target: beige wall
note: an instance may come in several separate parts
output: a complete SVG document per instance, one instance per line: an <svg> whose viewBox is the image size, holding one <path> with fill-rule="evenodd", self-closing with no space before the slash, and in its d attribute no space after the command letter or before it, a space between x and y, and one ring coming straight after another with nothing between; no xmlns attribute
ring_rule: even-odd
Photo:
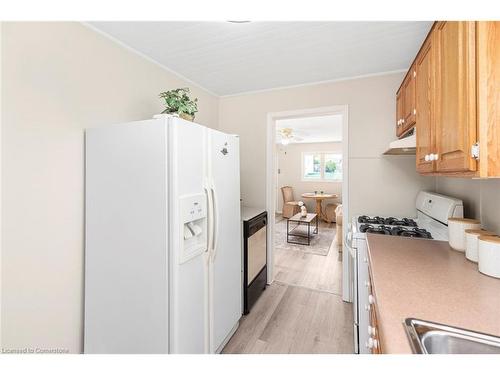
<svg viewBox="0 0 500 375"><path fill-rule="evenodd" d="M66 348L73 352L82 351L84 214L83 128L148 118L162 110L156 94L162 90L190 85L172 74L78 23L6 23L2 31L1 104L2 232L1 277L1 307L2 343L5 348L33 347ZM403 75L396 74L229 97L218 98L196 87L191 87L200 104L197 121L205 125L241 135L242 196L245 204L265 207L266 180L266 117L269 112L275 112L344 104L349 105L349 129L350 201L351 213L374 213L384 215L413 215L415 195L419 189L434 189L434 179L417 176L414 157L382 157L382 153L394 136L394 95ZM488 191L497 187L485 184Z"/></svg>
<svg viewBox="0 0 500 375"><path fill-rule="evenodd" d="M39 347L44 348L65 348L75 353L82 351L84 226L84 128L149 118L162 110L157 94L163 90L190 85L165 70L78 23L50 23L4 23L2 37L2 175L2 305L1 307L3 348ZM200 108L197 121L208 126L218 127L218 98L192 86L193 95L199 98Z"/></svg>
<svg viewBox="0 0 500 375"><path fill-rule="evenodd" d="M403 72L357 79L220 98L220 129L224 131L239 134L241 149L242 197L245 205L265 207L266 203L266 131L267 113L347 104L349 108L349 196L350 214L369 213L384 215L415 215L415 196L420 189L435 189L435 178L418 176L415 169L415 157L381 156L395 136L394 122L395 116L395 93L403 77Z"/></svg>
<svg viewBox="0 0 500 375"><path fill-rule="evenodd" d="M329 182L303 181L302 176L302 153L307 152L327 152L331 151L342 154L342 142L326 142L324 143L314 143L292 144L285 146L277 145L277 159L279 171L277 189L277 208L278 212L282 211L283 202L282 195L280 188L283 186L292 186L294 190L294 196L297 201L301 200L306 204L308 211L314 212L315 206L315 202L310 199L305 199L300 196L305 192L322 191L339 195L340 199L324 201L327 202L341 202L342 182Z"/></svg>
<svg viewBox="0 0 500 375"><path fill-rule="evenodd" d="M437 191L441 193L456 197L464 200L464 211L466 217L480 219L484 228L490 230L494 231L500 234L500 179L491 179L485 180L439 177L437 180Z"/></svg>

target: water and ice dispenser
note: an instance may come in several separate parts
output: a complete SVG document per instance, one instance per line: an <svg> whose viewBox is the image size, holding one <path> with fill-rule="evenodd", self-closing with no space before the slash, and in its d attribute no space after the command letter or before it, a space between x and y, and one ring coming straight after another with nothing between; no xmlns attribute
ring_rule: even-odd
<svg viewBox="0 0 500 375"><path fill-rule="evenodd" d="M196 194L194 195L185 195L180 198L181 222L183 239L182 243L183 247L181 253L180 263L183 263L207 250L207 207L205 194Z"/></svg>

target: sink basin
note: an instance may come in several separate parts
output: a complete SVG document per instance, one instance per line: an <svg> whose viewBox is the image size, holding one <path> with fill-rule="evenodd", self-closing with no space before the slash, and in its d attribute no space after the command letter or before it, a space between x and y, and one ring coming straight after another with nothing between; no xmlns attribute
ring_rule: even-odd
<svg viewBox="0 0 500 375"><path fill-rule="evenodd" d="M404 325L414 353L423 354L500 354L500 337L485 334L477 332L441 324L412 318L406 318Z"/></svg>

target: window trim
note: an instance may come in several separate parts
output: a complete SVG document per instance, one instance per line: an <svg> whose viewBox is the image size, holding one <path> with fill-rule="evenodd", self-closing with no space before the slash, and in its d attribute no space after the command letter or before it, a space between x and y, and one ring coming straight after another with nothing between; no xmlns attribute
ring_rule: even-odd
<svg viewBox="0 0 500 375"><path fill-rule="evenodd" d="M311 182L334 183L339 183L343 182L343 176L339 179L325 179L325 155L328 154L340 155L343 161L343 156L342 152L334 151L303 151L301 154L301 182ZM320 155L320 178L308 178L304 176L305 169L304 160L306 155Z"/></svg>

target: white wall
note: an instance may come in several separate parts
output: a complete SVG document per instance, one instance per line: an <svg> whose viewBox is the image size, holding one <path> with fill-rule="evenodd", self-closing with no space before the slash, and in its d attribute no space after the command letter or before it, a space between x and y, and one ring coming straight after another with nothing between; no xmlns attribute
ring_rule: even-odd
<svg viewBox="0 0 500 375"><path fill-rule="evenodd" d="M500 234L500 179L487 179L483 180L473 179L467 179L444 177L439 177L437 180L437 190L438 192L459 198L464 201L464 213L466 217L480 219L484 228Z"/></svg>
<svg viewBox="0 0 500 375"><path fill-rule="evenodd" d="M157 96L160 91L189 85L194 95L199 98L198 122L216 128L218 123L218 98L185 82L167 71L78 23L4 23L2 35L2 133L1 145L2 167L2 298L1 302L2 344L4 348L64 348L74 353L82 352L84 225L84 128L149 118L163 109Z"/></svg>
<svg viewBox="0 0 500 375"><path fill-rule="evenodd" d="M315 201L311 199L305 199L300 196L307 192L321 191L338 195L340 199L328 200L324 201L324 205L330 202L335 203L341 202L342 182L331 182L303 181L302 176L302 153L307 152L327 152L331 151L342 154L342 142L325 142L323 143L304 143L290 144L286 146L281 145L277 145L277 161L280 172L278 176L277 195L277 208L278 212L282 211L283 202L281 190L281 186L292 186L294 190L294 197L297 201L301 200L305 203L309 212L315 212Z"/></svg>
<svg viewBox="0 0 500 375"><path fill-rule="evenodd" d="M415 215L415 200L417 192L422 189L435 189L435 179L431 177L422 177L416 173L415 156L382 156L390 141L395 140L395 93L403 78L403 73L397 73L350 80L262 92L221 98L220 107L220 130L239 134L241 147L242 197L245 205L266 207L266 130L268 113L347 104L349 108L349 196L350 214L369 213L384 215Z"/></svg>
<svg viewBox="0 0 500 375"><path fill-rule="evenodd" d="M2 169L2 146L1 148L2 140L2 105L3 81L1 71L2 73L2 65L3 57L2 52L3 50L2 45L3 37L2 39L3 22L0 22L0 348L2 348L2 289L2 282L3 278L2 267L2 241L3 243L2 234L3 230L2 217L1 213L3 208L2 201Z"/></svg>

